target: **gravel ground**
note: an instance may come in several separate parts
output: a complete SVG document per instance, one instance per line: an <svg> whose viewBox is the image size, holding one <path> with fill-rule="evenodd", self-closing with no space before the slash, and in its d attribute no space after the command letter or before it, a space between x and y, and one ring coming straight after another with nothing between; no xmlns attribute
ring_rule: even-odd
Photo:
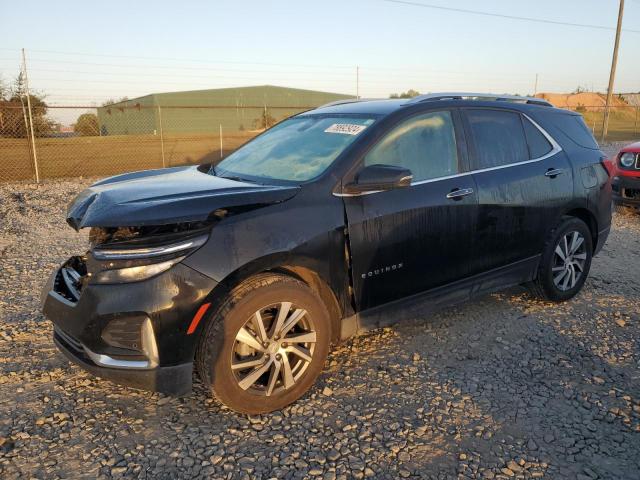
<svg viewBox="0 0 640 480"><path fill-rule="evenodd" d="M258 417L239 416L212 401L199 381L191 395L177 399L121 387L94 378L68 363L51 342L52 329L39 312L39 292L48 273L67 257L86 248L86 235L74 233L63 221L64 207L90 180L78 179L41 184L13 183L0 185L0 364L0 478L106 478L117 477L170 478L204 476L211 478L540 478L640 478L640 277L640 215L616 216L609 242L593 264L591 274L582 293L570 303L558 305L535 301L519 288L485 297L437 314L359 337L335 349L321 378L308 395L283 411Z"/></svg>

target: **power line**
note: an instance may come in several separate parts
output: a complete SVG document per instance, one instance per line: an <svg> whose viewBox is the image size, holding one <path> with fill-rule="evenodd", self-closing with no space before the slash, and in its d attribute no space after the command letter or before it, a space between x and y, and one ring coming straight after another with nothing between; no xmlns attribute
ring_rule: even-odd
<svg viewBox="0 0 640 480"><path fill-rule="evenodd" d="M153 60L174 61L198 63L211 64L226 64L249 65L279 66L292 67L317 68L340 68L353 69L354 65L324 65L302 64L280 63L258 62L247 62L223 60L215 60L193 59L186 58L164 57L131 56L125 55L105 54L101 54L82 52L67 52L51 50L27 49L31 52L64 55L115 58L123 58L135 60ZM16 50L6 47L0 47L0 50Z"/></svg>
<svg viewBox="0 0 640 480"><path fill-rule="evenodd" d="M32 58L30 64L50 64L77 65L96 67L111 67L120 69L128 69L132 72L136 70L146 70L150 69L167 70L171 72L191 70L201 72L211 71L216 73L235 72L250 74L295 74L318 75L327 73L318 71L314 72L295 70L231 69L226 68L220 69L216 68L160 65L143 65L99 63L38 58ZM360 68L360 72L364 72L366 76L374 75L395 76L401 76L405 78L412 78L443 74L488 76L478 71L471 71L424 68L412 66L397 66L391 67L369 66ZM144 73L108 72L100 70L90 71L57 70L41 68L37 67L30 70L69 73L103 74L110 75L124 75L161 76L170 74L164 73ZM513 77L524 77L528 78L536 74L531 72L498 71L492 70L491 74L494 78ZM352 77L354 72L336 72L327 68L326 72L331 76L339 76ZM170 76L191 77L181 73ZM7 61L11 59L0 57L0 61ZM209 78L209 76L202 76L202 78ZM552 74L547 72L547 76Z"/></svg>
<svg viewBox="0 0 640 480"><path fill-rule="evenodd" d="M615 31L617 28L602 25L582 24L530 17L526 17L504 14L490 12L449 7L405 0L380 0L384 2L407 6L411 6L461 13L476 15L506 19L524 21L574 27L586 28L604 30ZM622 31L632 33L640 33L640 30L623 29Z"/></svg>

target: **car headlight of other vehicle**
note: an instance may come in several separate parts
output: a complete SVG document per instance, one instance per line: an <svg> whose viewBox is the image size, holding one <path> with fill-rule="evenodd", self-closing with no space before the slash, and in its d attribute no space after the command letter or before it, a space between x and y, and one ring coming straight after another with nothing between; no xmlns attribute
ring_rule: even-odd
<svg viewBox="0 0 640 480"><path fill-rule="evenodd" d="M102 245L95 248L91 252L93 268L90 268L91 283L110 284L135 282L147 279L166 271L203 245L208 238L208 234L184 239L165 244L155 245L134 245L125 242L119 245Z"/></svg>
<svg viewBox="0 0 640 480"><path fill-rule="evenodd" d="M635 154L631 152L625 152L627 153L623 153L620 157L620 163L623 167L628 168L632 167L634 165L636 154Z"/></svg>

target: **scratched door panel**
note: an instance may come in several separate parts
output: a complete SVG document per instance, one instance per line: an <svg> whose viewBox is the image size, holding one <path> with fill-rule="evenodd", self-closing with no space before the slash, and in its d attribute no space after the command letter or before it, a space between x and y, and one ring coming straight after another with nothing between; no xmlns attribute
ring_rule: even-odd
<svg viewBox="0 0 640 480"><path fill-rule="evenodd" d="M365 309L433 288L467 276L471 259L477 222L477 199L473 177L469 174L456 177L369 195L345 198L349 228L349 236L355 292L359 308ZM455 201L446 197L452 190L470 188L474 193Z"/></svg>

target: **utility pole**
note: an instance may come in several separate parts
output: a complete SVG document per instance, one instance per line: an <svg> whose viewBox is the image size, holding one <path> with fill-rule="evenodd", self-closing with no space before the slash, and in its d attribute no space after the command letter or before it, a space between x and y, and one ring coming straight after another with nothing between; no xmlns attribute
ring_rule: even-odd
<svg viewBox="0 0 640 480"><path fill-rule="evenodd" d="M157 108L158 116L159 129L160 137L161 151L162 167L166 169L165 156L164 144L163 127L162 114L161 110L161 106L158 104Z"/></svg>
<svg viewBox="0 0 640 480"><path fill-rule="evenodd" d="M220 124L219 127L219 132L220 150L220 159L224 158L223 157L223 145L222 128L222 124Z"/></svg>
<svg viewBox="0 0 640 480"><path fill-rule="evenodd" d="M535 97L537 93L538 89L538 73L536 73L535 78L534 90L534 94L533 96Z"/></svg>
<svg viewBox="0 0 640 480"><path fill-rule="evenodd" d="M617 26L615 40L610 76L607 93L604 115L603 122L602 141L603 143L608 132L608 127L610 111L610 107L612 99L617 62L619 45L624 7L624 0L620 0Z"/></svg>
<svg viewBox="0 0 640 480"><path fill-rule="evenodd" d="M356 99L358 99L360 98L359 93L359 66L356 66Z"/></svg>
<svg viewBox="0 0 640 480"><path fill-rule="evenodd" d="M25 87L27 99L27 103L29 123L30 134L34 164L36 183L39 183L39 172L35 142L35 138L34 133L32 112L28 79L26 61L25 49L23 47L22 51L23 67L23 71L25 83Z"/></svg>

